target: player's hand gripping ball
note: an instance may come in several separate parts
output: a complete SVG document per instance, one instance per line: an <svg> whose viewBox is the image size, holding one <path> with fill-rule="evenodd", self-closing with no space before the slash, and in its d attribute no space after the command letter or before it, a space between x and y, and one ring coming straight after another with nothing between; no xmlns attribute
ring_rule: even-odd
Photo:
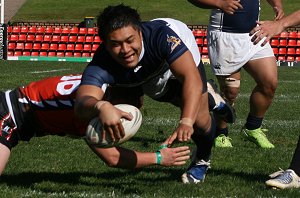
<svg viewBox="0 0 300 198"><path fill-rule="evenodd" d="M134 106L126 104L117 104L119 105L115 105L115 107L125 112L132 114L133 118L131 121L127 120L124 118L121 119L125 134L126 135L117 142L113 142L110 136L110 134L106 133L104 137L103 134L103 128L101 122L100 122L98 117L95 118L90 121L86 131L86 139L88 143L94 146L103 148L108 147L113 147L121 144L133 137L139 129L141 125L142 121L142 115L139 109Z"/></svg>

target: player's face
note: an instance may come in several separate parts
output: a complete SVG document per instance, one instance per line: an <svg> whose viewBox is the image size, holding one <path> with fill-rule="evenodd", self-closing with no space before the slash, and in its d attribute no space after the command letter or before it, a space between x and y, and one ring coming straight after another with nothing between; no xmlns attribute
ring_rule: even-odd
<svg viewBox="0 0 300 198"><path fill-rule="evenodd" d="M140 31L136 30L131 26L128 26L121 28L114 31L110 33L107 37L106 44L106 48L114 59L119 63L125 67L129 68L133 68L137 66L142 49L142 35Z"/></svg>

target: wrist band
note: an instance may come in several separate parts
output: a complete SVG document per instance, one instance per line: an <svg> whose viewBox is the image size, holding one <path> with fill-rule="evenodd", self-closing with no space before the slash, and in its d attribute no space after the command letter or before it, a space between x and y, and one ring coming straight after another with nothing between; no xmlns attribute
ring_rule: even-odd
<svg viewBox="0 0 300 198"><path fill-rule="evenodd" d="M162 157L160 151L156 151L158 152L155 152L157 159L156 160L156 164L160 165L161 163Z"/></svg>
<svg viewBox="0 0 300 198"><path fill-rule="evenodd" d="M192 119L188 118L183 118L178 122L181 124L183 124L193 127L193 125L194 123Z"/></svg>
<svg viewBox="0 0 300 198"><path fill-rule="evenodd" d="M100 110L103 104L104 106L104 104L109 102L105 101L98 101L97 103L96 101L95 107L96 109L100 111Z"/></svg>
<svg viewBox="0 0 300 198"><path fill-rule="evenodd" d="M168 148L168 145L167 144L163 144L158 147L158 151L162 150L160 149Z"/></svg>

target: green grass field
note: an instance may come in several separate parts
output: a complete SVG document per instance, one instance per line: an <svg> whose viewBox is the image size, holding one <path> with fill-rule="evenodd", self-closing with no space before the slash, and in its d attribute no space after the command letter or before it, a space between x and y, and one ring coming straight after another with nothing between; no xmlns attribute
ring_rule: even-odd
<svg viewBox="0 0 300 198"><path fill-rule="evenodd" d="M277 148L270 150L258 149L254 144L242 141L240 131L247 114L249 92L254 84L247 74L243 72L242 89L236 105L238 117L236 123L231 126L230 133L234 147L230 149L213 148L212 167L209 171L205 183L198 185L183 185L180 181L180 176L188 166L164 168L166 167L155 166L138 170L124 170L109 168L88 149L83 140L66 137L47 136L40 138L34 138L29 142L20 142L18 146L12 150L12 155L0 182L1 196L8 197L295 197L299 196L299 190L289 190L279 191L267 189L264 184L268 174L277 171L278 167L287 168L290 162L299 134L299 109L300 95L299 78L300 72L299 68L279 67L279 86L273 104L266 116L264 123L270 131L267 135ZM158 103L146 97L145 105L142 109L143 117L143 123L139 132L129 141L123 144L124 147L144 151L154 151L175 127L178 121L179 110L168 104ZM49 76L80 72L85 67L85 63L43 62L1 61L1 89L8 89ZM209 78L213 78L208 67L207 71ZM192 148L194 144L187 144Z"/></svg>
<svg viewBox="0 0 300 198"><path fill-rule="evenodd" d="M125 170L109 168L90 150L83 140L66 137L48 136L40 138L34 138L29 142L20 142L18 146L12 150L12 155L4 173L0 179L0 197L135 197L252 197L300 197L300 190L272 190L265 187L264 183L270 173L277 171L279 167L286 169L290 162L298 139L299 133L300 69L296 67L279 67L279 84L274 101L265 118L264 123L269 130L268 137L275 144L276 148L271 150L258 149L254 144L242 141L240 130L244 123L247 115L249 94L254 85L253 80L243 71L242 87L236 106L238 117L236 123L230 126L230 135L234 147L230 149L213 148L212 167L209 171L205 182L199 185L183 185L180 181L181 175L189 164L181 167L166 167L155 166L137 170ZM13 19L15 21L40 21L79 22L86 16L96 16L99 10L107 5L122 2L139 8L144 20L159 17L172 17L180 19L189 24L207 24L207 20L209 11L196 8L184 1L146 1L142 0L120 1L97 0L86 1L28 0ZM129 141L122 145L127 148L143 151L154 151L178 124L179 110L168 104L158 103L146 97L145 105L142 109L143 117L143 123L139 132ZM6 61L0 61L1 90L11 89L24 84L50 76L82 72L87 63ZM296 0L285 0L286 14L300 7L300 2ZM263 10L263 17L273 17L271 10L265 6L266 2L262 0ZM213 77L207 65L207 74L209 78ZM193 143L187 143L192 149Z"/></svg>

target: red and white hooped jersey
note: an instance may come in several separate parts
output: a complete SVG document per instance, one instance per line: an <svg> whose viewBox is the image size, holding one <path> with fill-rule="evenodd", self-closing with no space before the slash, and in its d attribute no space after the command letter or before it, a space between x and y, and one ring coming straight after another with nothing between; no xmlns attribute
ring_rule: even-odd
<svg viewBox="0 0 300 198"><path fill-rule="evenodd" d="M81 81L81 75L68 75L66 76L58 76L49 78L31 83L26 86L17 89L11 92L16 93L16 97L10 96L16 124L22 133L22 129L31 130L35 130L35 135L39 136L48 134L59 135L67 135L84 136L87 123L81 121L75 116L74 109L74 104L77 90ZM26 125L26 128L21 126Z"/></svg>

